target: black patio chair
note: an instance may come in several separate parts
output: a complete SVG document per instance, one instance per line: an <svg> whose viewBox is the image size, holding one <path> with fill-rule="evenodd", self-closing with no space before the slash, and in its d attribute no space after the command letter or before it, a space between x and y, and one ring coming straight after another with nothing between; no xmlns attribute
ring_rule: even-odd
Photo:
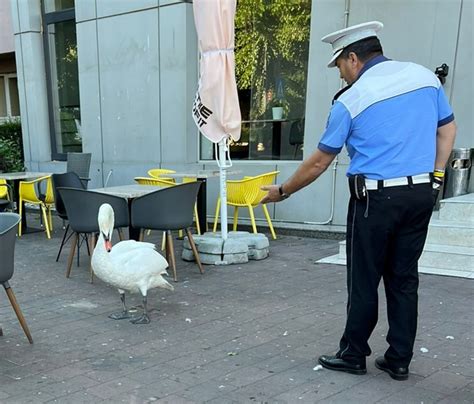
<svg viewBox="0 0 474 404"><path fill-rule="evenodd" d="M13 275L14 269L14 253L17 229L21 218L18 214L12 213L0 213L0 282L4 287L10 302L14 310L22 328L31 345L33 340L25 320L9 282ZM1 328L0 330L0 335L3 335Z"/></svg>
<svg viewBox="0 0 474 404"><path fill-rule="evenodd" d="M98 217L99 208L104 203L110 204L114 210L115 216L115 221L114 228L118 230L120 240L123 240L123 233L121 228L129 226L129 216L128 203L126 199L119 197L86 190L60 187L58 190L63 200L69 221L70 227L74 233L74 236L69 256L66 277L70 277L74 252L79 239L79 234L90 234L90 250L93 251L96 243L96 236L99 232ZM89 265L91 278L91 284L93 281L93 273L91 265Z"/></svg>
<svg viewBox="0 0 474 404"><path fill-rule="evenodd" d="M90 174L91 157L91 153L87 153L67 152L67 163L66 172L74 172L78 175L84 185L83 189L87 189L88 181L90 181L89 172Z"/></svg>
<svg viewBox="0 0 474 404"><path fill-rule="evenodd" d="M171 231L185 229L198 266L201 274L204 272L190 229L193 223L193 219L194 207L201 182L197 181L195 182L181 184L156 191L134 199L131 205L131 221L132 227L141 229L140 240L143 240L143 229L166 231L166 258L172 265L174 281L177 281L176 264L173 241Z"/></svg>
<svg viewBox="0 0 474 404"><path fill-rule="evenodd" d="M54 192L55 207L57 214L63 221L63 225L68 218L64 203L58 191L58 187L63 187L81 189L85 189L83 183L79 177L74 171L61 174L52 174L53 194ZM61 253L64 245L70 238L73 234L72 232L68 234L70 225L68 223L65 230L58 253L55 261L58 262ZM77 264L79 267L79 259L81 242L78 243L77 260ZM85 238L86 244L90 256L89 246L88 248L87 238Z"/></svg>

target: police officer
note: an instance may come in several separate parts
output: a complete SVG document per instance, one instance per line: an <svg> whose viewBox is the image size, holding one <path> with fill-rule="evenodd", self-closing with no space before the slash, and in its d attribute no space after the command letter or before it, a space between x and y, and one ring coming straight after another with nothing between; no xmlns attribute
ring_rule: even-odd
<svg viewBox="0 0 474 404"><path fill-rule="evenodd" d="M387 303L389 330L387 336L388 348L385 355L376 359L375 365L396 380L408 379L408 368L412 357L417 325L418 278L417 263L423 249L433 205L444 176L444 169L453 145L456 129L452 111L440 82L434 74L420 65L389 60L384 56L377 34L384 24L374 21L350 27L327 35L321 40L332 45L333 55L327 67L336 66L348 86L338 93L330 112L326 129L315 152L303 161L295 173L284 184L262 187L268 192L261 203L281 201L314 181L322 174L345 145L351 159L347 174L351 193L347 218L347 279L348 295L346 324L337 354L319 356L319 363L325 368L357 374L366 374L366 357L371 354L368 340L377 322L379 281L383 279Z"/></svg>

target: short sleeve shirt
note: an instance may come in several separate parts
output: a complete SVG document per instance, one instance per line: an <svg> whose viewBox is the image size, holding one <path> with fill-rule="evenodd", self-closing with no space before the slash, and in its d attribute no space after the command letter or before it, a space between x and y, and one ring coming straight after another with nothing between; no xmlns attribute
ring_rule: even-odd
<svg viewBox="0 0 474 404"><path fill-rule="evenodd" d="M358 79L349 90L343 93L331 108L326 128L317 148L327 153L338 154L345 144L351 159L347 175L361 174L370 179L387 179L433 172L436 153L436 138L437 128L454 120L453 113L441 84L435 75L427 69L417 64L391 61L380 55L368 62Z"/></svg>

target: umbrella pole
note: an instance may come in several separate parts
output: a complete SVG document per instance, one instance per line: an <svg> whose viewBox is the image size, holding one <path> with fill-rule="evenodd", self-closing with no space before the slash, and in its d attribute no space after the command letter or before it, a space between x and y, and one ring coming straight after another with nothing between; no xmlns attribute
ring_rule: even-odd
<svg viewBox="0 0 474 404"><path fill-rule="evenodd" d="M220 178L220 188L221 210L221 236L224 241L227 240L228 233L227 202L226 172L227 167L226 162L226 158L227 142L226 137L219 142L219 156Z"/></svg>

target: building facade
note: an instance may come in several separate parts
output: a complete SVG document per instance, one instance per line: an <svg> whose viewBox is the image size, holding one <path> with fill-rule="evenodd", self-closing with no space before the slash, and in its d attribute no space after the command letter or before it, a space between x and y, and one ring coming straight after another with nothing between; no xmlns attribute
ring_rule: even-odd
<svg viewBox="0 0 474 404"><path fill-rule="evenodd" d="M198 53L191 1L163 0L11 0L26 166L32 170L62 172L65 167L65 158L68 151L92 152L91 187L132 183L135 176L143 176L151 167L164 167L182 171L215 168L212 145L201 138L193 121L191 112L198 79ZM242 140L232 146L233 166L244 176L279 170L278 183L292 175L301 160L314 150L324 129L332 98L341 86L338 70L325 67L332 49L319 40L326 33L363 21L380 20L386 25L380 35L386 57L419 63L434 71L445 63L449 69L444 86L454 110L458 127L457 147L473 147L472 85L472 30L473 0L414 0L410 1L340 0L303 0L292 2L273 2L281 6L265 9L248 23L239 3L236 24L238 75L243 123ZM343 151L333 166L317 181L283 203L272 206L271 211L276 227L342 230L345 222L348 193L345 174L348 166L348 155ZM255 44L265 41L269 56L243 49L250 26L255 30ZM213 212L218 192L218 180L208 182L208 211ZM285 113L282 119L273 118L270 111L277 104L282 104ZM284 26L278 12L296 17ZM290 13L283 7L296 7Z"/></svg>

